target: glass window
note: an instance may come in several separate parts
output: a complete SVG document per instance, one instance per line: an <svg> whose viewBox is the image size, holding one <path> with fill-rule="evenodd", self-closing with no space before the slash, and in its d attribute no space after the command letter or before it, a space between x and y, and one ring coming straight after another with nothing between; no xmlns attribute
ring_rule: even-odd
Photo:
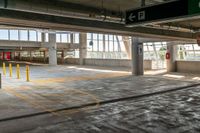
<svg viewBox="0 0 200 133"><path fill-rule="evenodd" d="M10 35L10 40L18 40L18 36L19 38L18 34L18 30L11 30L9 31Z"/></svg>
<svg viewBox="0 0 200 133"><path fill-rule="evenodd" d="M103 40L103 34L99 34L99 40Z"/></svg>
<svg viewBox="0 0 200 133"><path fill-rule="evenodd" d="M97 40L94 40L93 43L93 51L98 51L98 44Z"/></svg>
<svg viewBox="0 0 200 133"><path fill-rule="evenodd" d="M91 41L92 40L87 40L87 49L88 51L92 51L92 47L94 46L90 45Z"/></svg>
<svg viewBox="0 0 200 133"><path fill-rule="evenodd" d="M97 40L98 38L98 34L95 34L94 32L93 36L93 40Z"/></svg>
<svg viewBox="0 0 200 133"><path fill-rule="evenodd" d="M67 34L67 43L71 43L72 42L71 38L71 34L69 34L71 33Z"/></svg>
<svg viewBox="0 0 200 133"><path fill-rule="evenodd" d="M8 40L9 39L8 34L8 30L0 30L0 39L3 40Z"/></svg>
<svg viewBox="0 0 200 133"><path fill-rule="evenodd" d="M63 43L67 43L68 41L68 34L61 34L61 42Z"/></svg>
<svg viewBox="0 0 200 133"><path fill-rule="evenodd" d="M92 39L92 33L87 33L87 39L90 40Z"/></svg>
<svg viewBox="0 0 200 133"><path fill-rule="evenodd" d="M28 31L26 30L21 30L19 31L20 33L20 40L23 41L28 41Z"/></svg>
<svg viewBox="0 0 200 133"><path fill-rule="evenodd" d="M103 51L103 40L101 41L99 41L99 51Z"/></svg>
<svg viewBox="0 0 200 133"><path fill-rule="evenodd" d="M112 41L113 41L114 37L113 39L113 35L109 35L109 40Z"/></svg>
<svg viewBox="0 0 200 133"><path fill-rule="evenodd" d="M108 41L109 39L109 35L105 35L105 40Z"/></svg>
<svg viewBox="0 0 200 133"><path fill-rule="evenodd" d="M107 40L105 43L105 51L108 52L109 50L109 44Z"/></svg>
<svg viewBox="0 0 200 133"><path fill-rule="evenodd" d="M122 52L126 51L125 46L123 42L120 42L120 47L121 51L124 51Z"/></svg>
<svg viewBox="0 0 200 133"><path fill-rule="evenodd" d="M79 38L79 33L74 33L73 36L74 41L72 42L76 43L80 43Z"/></svg>
<svg viewBox="0 0 200 133"><path fill-rule="evenodd" d="M109 51L113 52L112 51L114 50L113 46L113 42L111 41L109 41Z"/></svg>
<svg viewBox="0 0 200 133"><path fill-rule="evenodd" d="M115 41L114 44L114 50L115 52L119 51L118 48L118 42Z"/></svg>
<svg viewBox="0 0 200 133"><path fill-rule="evenodd" d="M45 33L45 42L49 42L49 34L47 33Z"/></svg>
<svg viewBox="0 0 200 133"><path fill-rule="evenodd" d="M30 30L29 33L29 41L37 41L37 36L36 38L37 34L36 36L36 31Z"/></svg>
<svg viewBox="0 0 200 133"><path fill-rule="evenodd" d="M61 41L61 35L60 34L56 34L56 42L60 43Z"/></svg>
<svg viewBox="0 0 200 133"><path fill-rule="evenodd" d="M37 41L40 42L42 41L42 33L41 32L37 32Z"/></svg>

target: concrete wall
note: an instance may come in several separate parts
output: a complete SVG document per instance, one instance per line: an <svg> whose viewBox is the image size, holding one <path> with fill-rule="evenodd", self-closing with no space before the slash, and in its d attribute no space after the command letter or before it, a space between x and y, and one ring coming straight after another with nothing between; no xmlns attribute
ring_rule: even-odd
<svg viewBox="0 0 200 133"><path fill-rule="evenodd" d="M177 72L193 73L198 74L196 73L200 74L200 61L176 61L176 68Z"/></svg>
<svg viewBox="0 0 200 133"><path fill-rule="evenodd" d="M84 59L84 65L88 65L101 66L118 67L131 67L131 60L121 59L115 60L117 59ZM150 60L145 60L144 63L144 69L147 70L151 70L152 68L152 61ZM67 58L65 62L68 64L79 64L79 59L71 58Z"/></svg>

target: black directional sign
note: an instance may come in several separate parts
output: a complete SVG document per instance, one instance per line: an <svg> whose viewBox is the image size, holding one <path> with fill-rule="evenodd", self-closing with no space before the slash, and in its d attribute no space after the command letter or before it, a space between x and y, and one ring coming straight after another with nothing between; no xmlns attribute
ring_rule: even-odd
<svg viewBox="0 0 200 133"><path fill-rule="evenodd" d="M171 19L179 17L183 17L188 15L192 15L192 13L200 13L200 0L176 0L178 1L174 1L162 4L152 6L148 7L140 8L141 9L131 10L126 12L126 24L129 25L134 25L146 23L158 21L161 21L167 19ZM193 12L195 6L196 10L194 11Z"/></svg>

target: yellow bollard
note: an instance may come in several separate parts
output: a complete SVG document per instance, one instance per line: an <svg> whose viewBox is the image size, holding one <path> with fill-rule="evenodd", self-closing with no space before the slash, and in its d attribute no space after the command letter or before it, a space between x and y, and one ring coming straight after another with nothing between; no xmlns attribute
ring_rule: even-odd
<svg viewBox="0 0 200 133"><path fill-rule="evenodd" d="M26 81L29 82L30 80L30 73L29 75L30 71L29 67L30 66L26 65Z"/></svg>
<svg viewBox="0 0 200 133"><path fill-rule="evenodd" d="M3 63L3 75L6 76L6 66L4 62Z"/></svg>
<svg viewBox="0 0 200 133"><path fill-rule="evenodd" d="M9 67L10 77L12 77L12 64L10 62Z"/></svg>
<svg viewBox="0 0 200 133"><path fill-rule="evenodd" d="M20 79L20 67L18 63L16 69L17 75L17 79Z"/></svg>

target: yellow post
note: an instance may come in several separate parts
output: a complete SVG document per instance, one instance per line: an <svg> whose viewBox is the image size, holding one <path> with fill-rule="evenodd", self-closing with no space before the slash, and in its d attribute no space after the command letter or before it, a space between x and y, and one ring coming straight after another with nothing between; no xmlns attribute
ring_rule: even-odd
<svg viewBox="0 0 200 133"><path fill-rule="evenodd" d="M6 66L4 62L3 63L3 75L6 76Z"/></svg>
<svg viewBox="0 0 200 133"><path fill-rule="evenodd" d="M29 82L30 80L30 73L29 75L30 71L29 67L30 66L26 65L26 81Z"/></svg>
<svg viewBox="0 0 200 133"><path fill-rule="evenodd" d="M17 79L20 79L20 67L18 63L17 66L16 70L17 74Z"/></svg>
<svg viewBox="0 0 200 133"><path fill-rule="evenodd" d="M12 65L13 64L9 63L9 67L10 77L12 77Z"/></svg>

